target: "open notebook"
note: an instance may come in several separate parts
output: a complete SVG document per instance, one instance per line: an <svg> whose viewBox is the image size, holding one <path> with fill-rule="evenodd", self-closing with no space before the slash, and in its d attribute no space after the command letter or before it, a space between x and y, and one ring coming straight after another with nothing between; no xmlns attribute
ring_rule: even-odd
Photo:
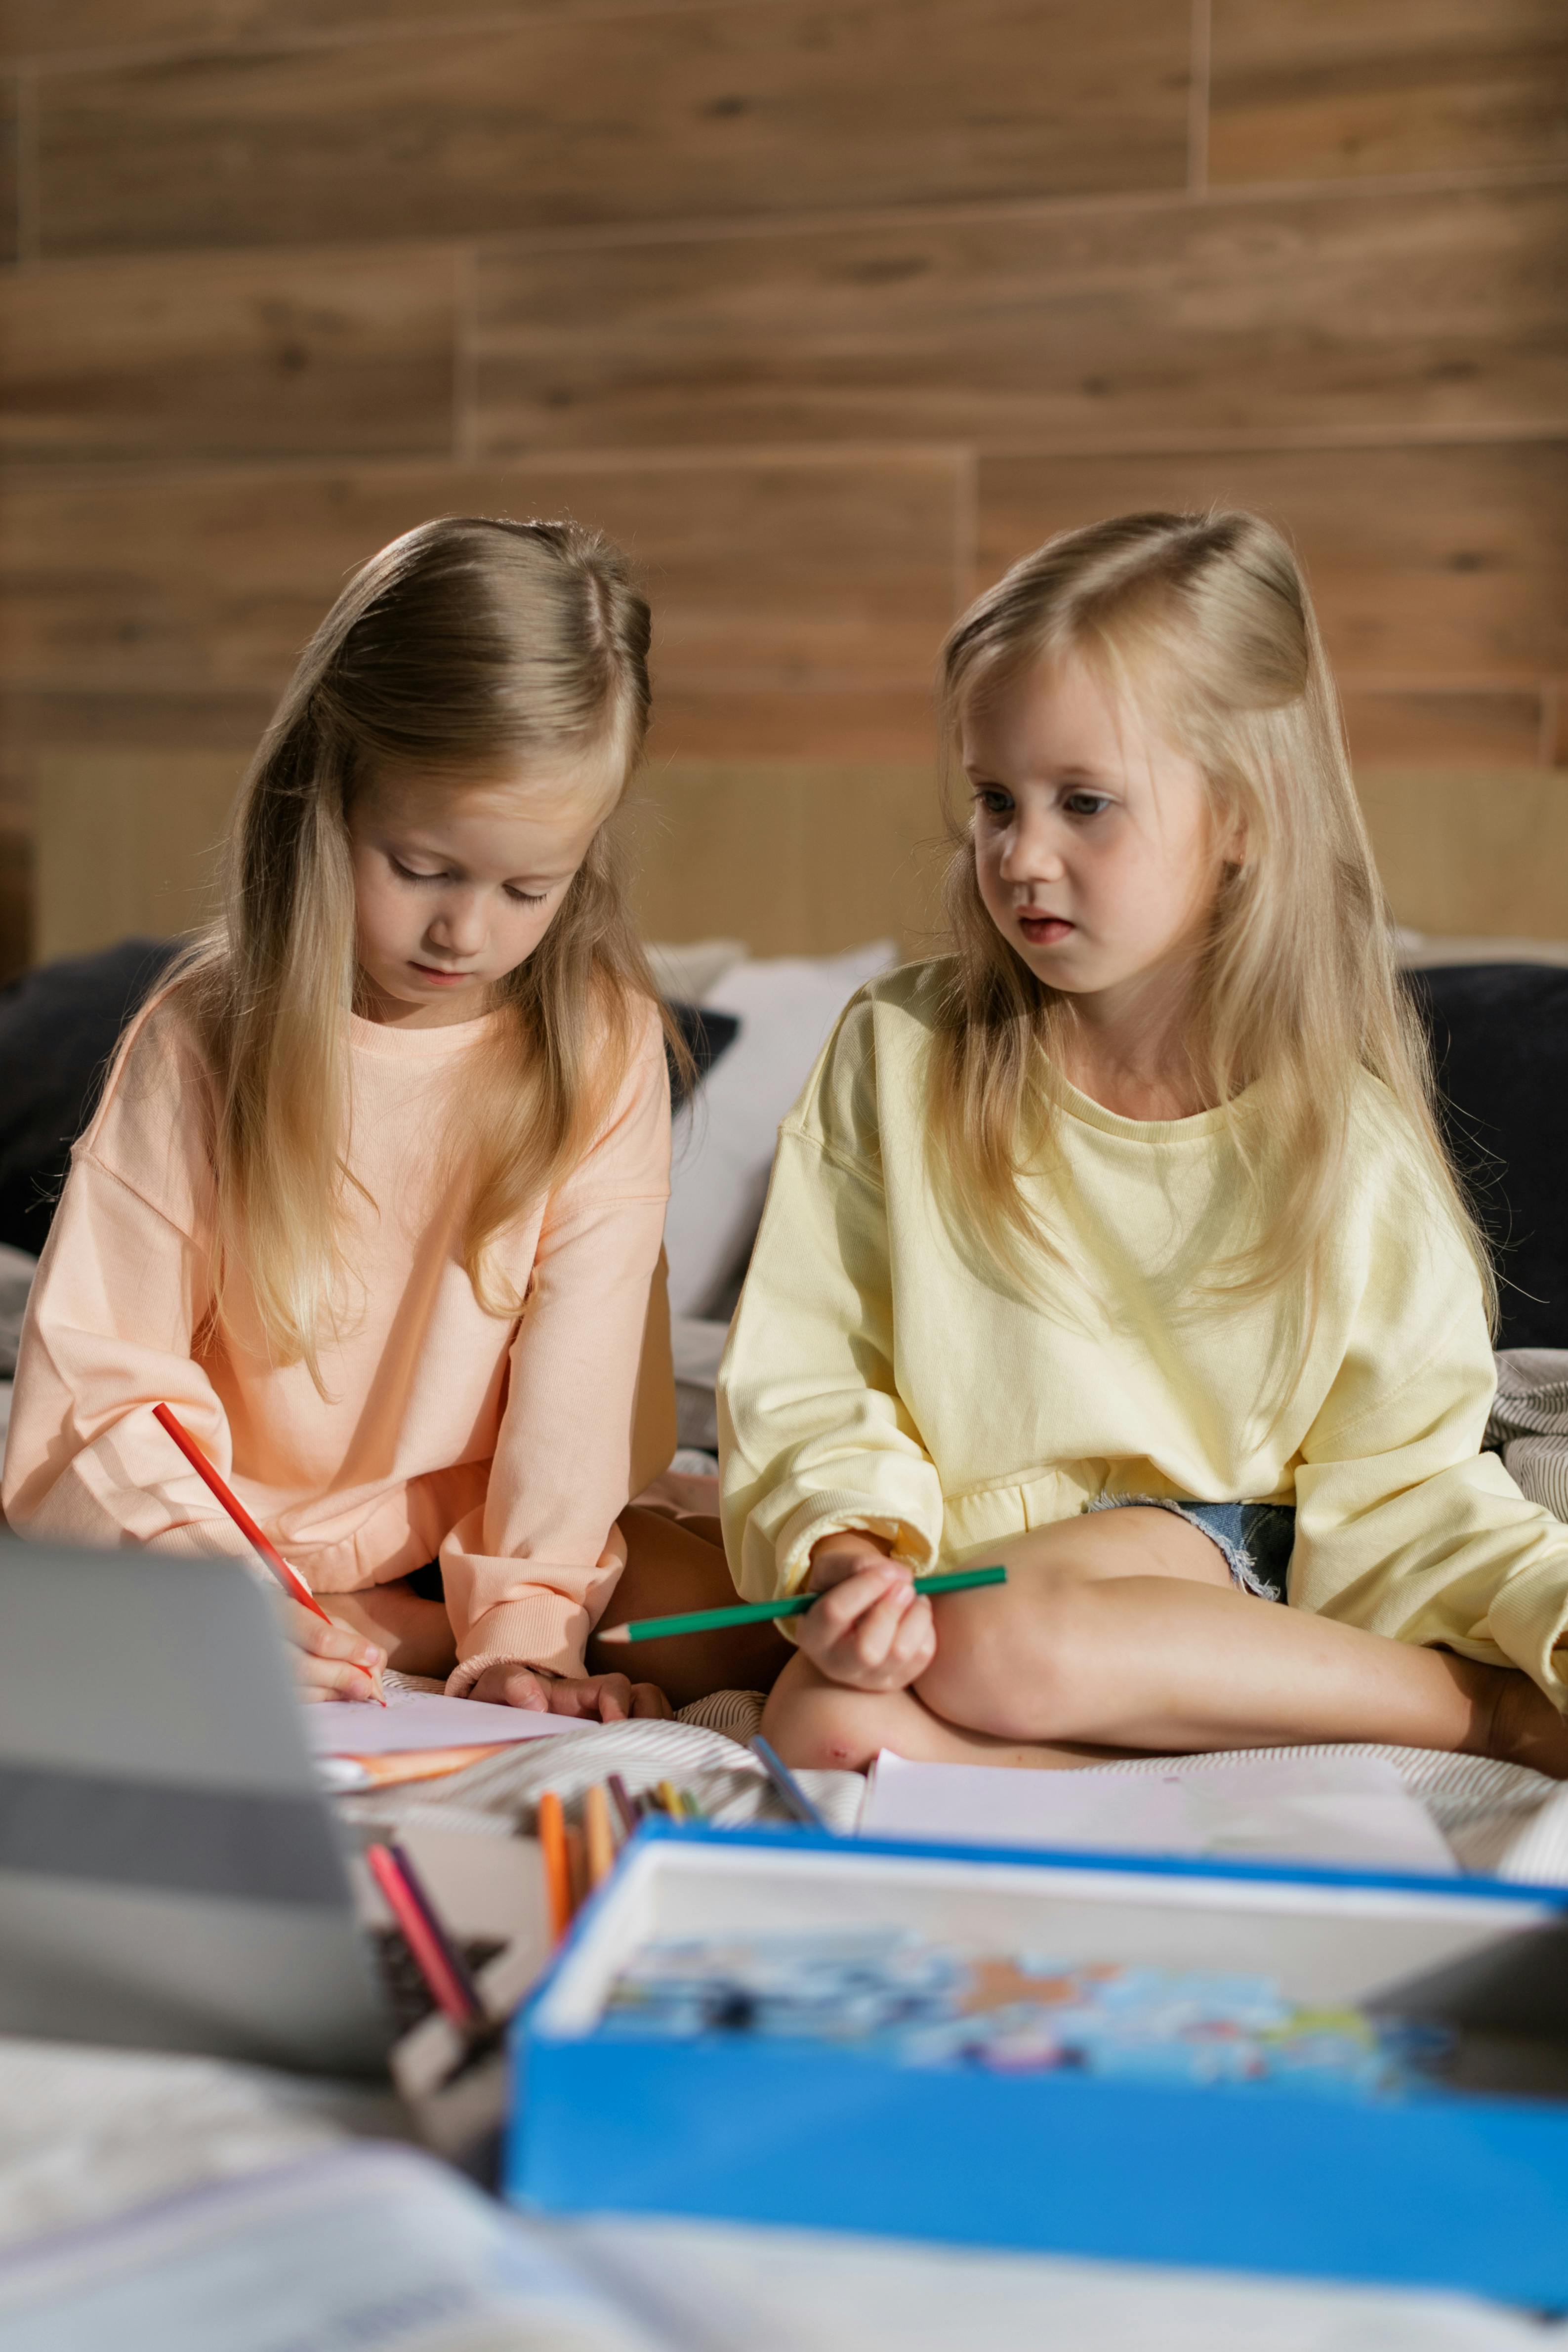
<svg viewBox="0 0 1568 2352"><path fill-rule="evenodd" d="M342 1701L306 1705L301 1708L308 1742L316 1755L358 1757L487 1744L501 1746L584 1727L582 1720L423 1691L411 1691L389 1683L385 1708L370 1702Z"/></svg>
<svg viewBox="0 0 1568 2352"><path fill-rule="evenodd" d="M1128 1772L1104 1769L1037 1770L983 1766L910 1763L884 1750L878 1759L858 1828L863 1835L920 1838L947 1842L1159 1853L1214 1859L1274 1860L1447 1875L1458 1871L1455 1856L1436 1823L1391 1763L1366 1756L1231 1759L1201 1770Z"/></svg>

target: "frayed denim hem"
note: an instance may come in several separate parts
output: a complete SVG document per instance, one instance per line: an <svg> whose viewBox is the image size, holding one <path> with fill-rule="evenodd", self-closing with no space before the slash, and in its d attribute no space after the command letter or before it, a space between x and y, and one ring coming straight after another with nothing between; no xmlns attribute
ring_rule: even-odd
<svg viewBox="0 0 1568 2352"><path fill-rule="evenodd" d="M1087 1514L1125 1507L1151 1507L1164 1510L1183 1518L1210 1539L1224 1556L1233 1583L1240 1590L1264 1601L1277 1601L1281 1598L1258 1574L1252 1554L1245 1545L1211 1524L1201 1513L1215 1507L1195 1506L1174 1498L1143 1495L1101 1496L1084 1506Z"/></svg>

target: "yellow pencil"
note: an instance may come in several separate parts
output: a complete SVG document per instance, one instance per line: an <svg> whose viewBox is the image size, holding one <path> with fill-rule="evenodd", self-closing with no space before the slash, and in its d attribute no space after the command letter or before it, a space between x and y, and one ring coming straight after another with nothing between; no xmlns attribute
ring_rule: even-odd
<svg viewBox="0 0 1568 2352"><path fill-rule="evenodd" d="M584 1800L584 1820L588 1880L591 1888L597 1888L612 1872L615 1862L615 1847L605 1791L603 1786L595 1784L586 1790Z"/></svg>
<svg viewBox="0 0 1568 2352"><path fill-rule="evenodd" d="M672 1819L678 1822L683 1818L679 1793L667 1778L658 1783L657 1792L658 1801Z"/></svg>

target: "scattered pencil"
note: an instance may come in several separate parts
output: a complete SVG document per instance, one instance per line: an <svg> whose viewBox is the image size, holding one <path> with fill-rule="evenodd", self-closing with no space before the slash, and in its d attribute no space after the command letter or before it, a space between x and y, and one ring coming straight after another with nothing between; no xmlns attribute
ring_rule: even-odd
<svg viewBox="0 0 1568 2352"><path fill-rule="evenodd" d="M750 1742L751 1748L763 1766L777 1795L792 1817L800 1823L826 1832L829 1824L766 1739L759 1733Z"/></svg>
<svg viewBox="0 0 1568 2352"><path fill-rule="evenodd" d="M589 1886L584 1839L581 1826L568 1822L563 1829L568 1866L571 1909L574 1917L586 1897Z"/></svg>
<svg viewBox="0 0 1568 2352"><path fill-rule="evenodd" d="M635 1832L639 1817L637 1809L627 1790L621 1776L617 1773L610 1773L606 1784L611 1800L620 1819L624 1836L629 1837Z"/></svg>
<svg viewBox="0 0 1568 2352"><path fill-rule="evenodd" d="M657 1792L658 1802L672 1819L678 1821L682 1817L679 1794L670 1781L667 1779L658 1782Z"/></svg>
<svg viewBox="0 0 1568 2352"><path fill-rule="evenodd" d="M637 1621L598 1630L598 1640L615 1644L666 1638L741 1624L775 1621L802 1613L811 1609L822 1596L813 1591L763 1603L748 1603ZM1003 1566L992 1566L914 1578L916 1594L935 1595L1002 1583L1008 1573Z"/></svg>
<svg viewBox="0 0 1568 2352"><path fill-rule="evenodd" d="M560 1798L554 1791L546 1791L540 1799L537 1812L537 1829L544 1868L552 1937L558 1943L570 1927L574 1909L564 1819Z"/></svg>
<svg viewBox="0 0 1568 2352"><path fill-rule="evenodd" d="M495 1743L445 1748L364 1756L333 1755L316 1759L321 1776L339 1792L393 1786L450 1775L476 1762L494 1758L498 1751Z"/></svg>
<svg viewBox="0 0 1568 2352"><path fill-rule="evenodd" d="M393 1849L384 1844L373 1844L366 1849L366 1861L436 2004L455 2025L467 2031L478 2013L477 1995L470 2003L471 1985L453 1971L445 1938L432 1928L428 1916L411 1888Z"/></svg>
<svg viewBox="0 0 1568 2352"><path fill-rule="evenodd" d="M601 1785L588 1787L584 1799L584 1832L586 1853L587 1876L590 1889L597 1889L609 1875L615 1865L615 1846L605 1790Z"/></svg>
<svg viewBox="0 0 1568 2352"><path fill-rule="evenodd" d="M387 1847L403 1877L410 1896L421 1914L433 1939L440 1948L444 1964L457 1986L471 2023L484 2017L483 2003L467 1961L442 1920L406 1849L395 1841Z"/></svg>
<svg viewBox="0 0 1568 2352"><path fill-rule="evenodd" d="M153 1405L153 1414L290 1597L329 1625L333 1622L314 1596L304 1578L280 1553L224 1480L200 1445L165 1402ZM380 1705L387 1704L384 1693L373 1684L374 1695Z"/></svg>

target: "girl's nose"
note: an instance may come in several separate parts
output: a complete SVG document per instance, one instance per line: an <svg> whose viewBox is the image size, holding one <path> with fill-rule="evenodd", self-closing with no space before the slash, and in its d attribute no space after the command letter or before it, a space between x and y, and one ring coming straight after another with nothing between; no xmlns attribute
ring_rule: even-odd
<svg viewBox="0 0 1568 2352"><path fill-rule="evenodd" d="M1046 824L1026 820L1013 826L1007 836L1000 866L1002 878L1010 883L1060 880L1066 870L1054 828Z"/></svg>
<svg viewBox="0 0 1568 2352"><path fill-rule="evenodd" d="M431 924L429 933L432 942L456 957L478 955L485 944L485 927L482 908L477 895L464 894L446 900Z"/></svg>

